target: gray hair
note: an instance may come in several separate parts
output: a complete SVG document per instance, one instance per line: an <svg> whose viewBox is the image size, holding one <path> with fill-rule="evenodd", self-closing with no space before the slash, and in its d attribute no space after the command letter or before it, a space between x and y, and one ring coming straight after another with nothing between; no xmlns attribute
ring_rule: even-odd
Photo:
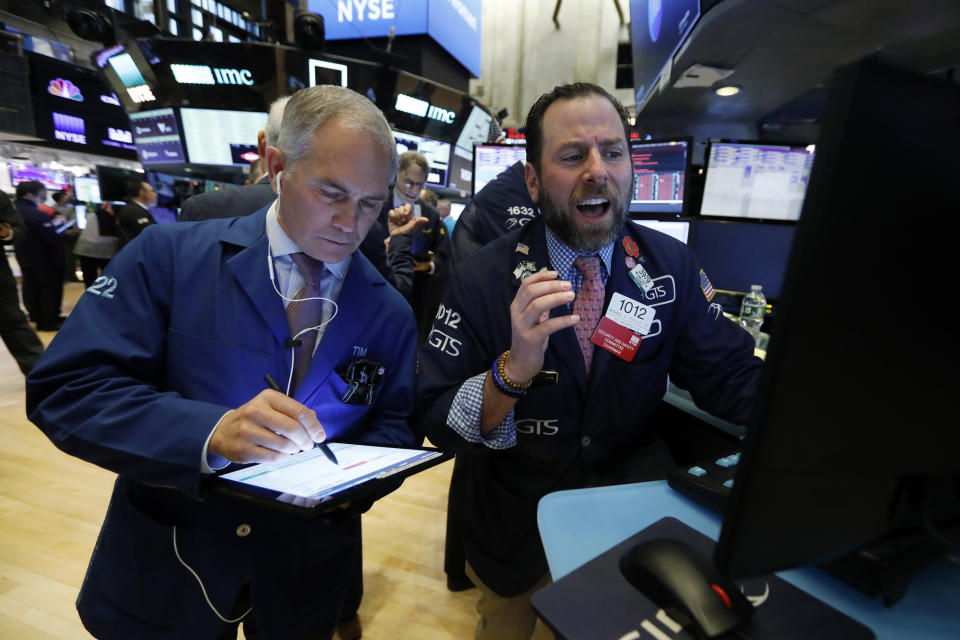
<svg viewBox="0 0 960 640"><path fill-rule="evenodd" d="M274 101L270 106L267 122L264 128L265 138L266 145L276 147L279 139L283 114L285 107L291 96L283 96Z"/></svg>
<svg viewBox="0 0 960 640"><path fill-rule="evenodd" d="M349 89L333 85L319 85L297 91L291 98L284 110L277 147L285 155L285 165L288 171L300 160L308 154L314 132L328 121L336 119L344 126L368 134L391 158L391 175L396 174L397 164L396 143L389 125L382 112L367 98Z"/></svg>

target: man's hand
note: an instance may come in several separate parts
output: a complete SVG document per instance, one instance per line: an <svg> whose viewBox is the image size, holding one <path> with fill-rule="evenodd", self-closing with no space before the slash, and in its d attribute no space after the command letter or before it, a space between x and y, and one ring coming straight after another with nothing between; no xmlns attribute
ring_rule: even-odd
<svg viewBox="0 0 960 640"><path fill-rule="evenodd" d="M263 391L246 403L226 414L210 438L208 452L240 463L282 460L287 455L311 448L315 442L323 442L327 437L314 411L280 392L268 389Z"/></svg>
<svg viewBox="0 0 960 640"><path fill-rule="evenodd" d="M434 256L435 255L433 251L429 251L429 260L418 260L414 257L413 263L415 272L431 272L433 266Z"/></svg>
<svg viewBox="0 0 960 640"><path fill-rule="evenodd" d="M388 216L388 231L389 235L394 235L399 228L413 220L413 207L407 203L389 211Z"/></svg>
<svg viewBox="0 0 960 640"><path fill-rule="evenodd" d="M9 240L12 236L12 232L11 227L8 223L0 222L0 240Z"/></svg>
<svg viewBox="0 0 960 640"><path fill-rule="evenodd" d="M524 279L510 307L512 338L509 356L505 364L505 372L510 379L519 383L525 383L534 377L541 369L549 337L553 333L575 325L581 319L576 315L568 315L551 318L549 313L553 308L572 302L575 297L569 281L557 280L557 271L540 271Z"/></svg>

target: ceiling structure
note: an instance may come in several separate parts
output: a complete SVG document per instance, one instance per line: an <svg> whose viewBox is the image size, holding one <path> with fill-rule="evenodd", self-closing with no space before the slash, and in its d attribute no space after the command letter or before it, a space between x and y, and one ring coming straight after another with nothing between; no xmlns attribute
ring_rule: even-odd
<svg viewBox="0 0 960 640"><path fill-rule="evenodd" d="M937 74L958 83L960 77L960 0L722 0L706 10L662 77L661 84L639 111L637 125L655 135L694 135L768 138L803 142L815 140L833 69L871 55L927 74ZM684 72L696 64L733 72L708 86L682 88ZM743 88L736 96L723 98L714 94L714 88L729 83Z"/></svg>

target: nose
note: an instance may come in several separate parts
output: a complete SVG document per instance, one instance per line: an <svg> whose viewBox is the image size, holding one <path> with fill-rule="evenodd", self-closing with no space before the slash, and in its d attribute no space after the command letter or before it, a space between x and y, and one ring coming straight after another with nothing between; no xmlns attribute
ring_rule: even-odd
<svg viewBox="0 0 960 640"><path fill-rule="evenodd" d="M595 147L589 151L585 165L585 180L599 184L603 184L607 181L608 171L606 164L599 149Z"/></svg>
<svg viewBox="0 0 960 640"><path fill-rule="evenodd" d="M360 211L358 202L347 200L335 205L335 210L332 219L333 226L345 233L353 233L357 228L357 222Z"/></svg>

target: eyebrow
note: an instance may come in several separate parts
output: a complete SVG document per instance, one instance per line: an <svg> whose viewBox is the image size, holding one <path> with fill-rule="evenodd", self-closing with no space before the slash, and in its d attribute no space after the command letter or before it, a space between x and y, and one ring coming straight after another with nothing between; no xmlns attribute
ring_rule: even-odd
<svg viewBox="0 0 960 640"><path fill-rule="evenodd" d="M347 194L352 194L350 189L334 180L327 178L314 178L309 181L311 188L326 187L332 188ZM385 201L389 190L385 187L383 191L356 196L358 200L371 199Z"/></svg>
<svg viewBox="0 0 960 640"><path fill-rule="evenodd" d="M592 143L586 142L579 140L570 140L568 141L562 142L557 146L558 150L570 148L580 148L588 146L592 146ZM622 144L626 144L626 139L619 137L601 140L598 144L599 147L607 147Z"/></svg>

